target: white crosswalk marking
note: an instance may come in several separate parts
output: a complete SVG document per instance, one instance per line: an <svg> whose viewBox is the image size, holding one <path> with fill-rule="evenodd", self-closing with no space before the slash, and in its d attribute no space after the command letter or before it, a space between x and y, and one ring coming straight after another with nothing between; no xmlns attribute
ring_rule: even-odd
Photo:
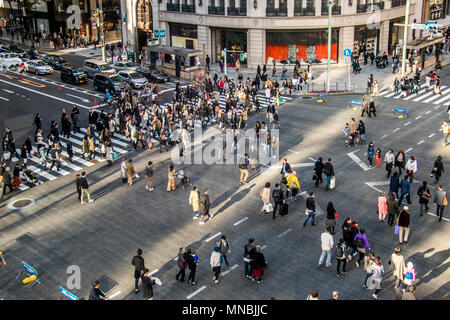
<svg viewBox="0 0 450 320"><path fill-rule="evenodd" d="M388 89L381 92L379 96L386 98L398 99L405 100L410 100L416 102L430 103L437 104L450 104L450 87L446 86L441 86L441 90L442 94L434 94L433 88L428 89L424 88L420 89L418 93L410 93L408 96L404 97L401 92L395 93L395 91L391 91Z"/></svg>
<svg viewBox="0 0 450 320"><path fill-rule="evenodd" d="M448 104L449 99L450 101L450 96L446 95L448 96L445 96L438 100L433 102L433 104L444 104L444 105Z"/></svg>
<svg viewBox="0 0 450 320"><path fill-rule="evenodd" d="M51 174L44 171L42 171L38 168L33 166L34 165L27 165L27 169L28 167L32 172L37 174L38 175L43 177L48 180L53 180L57 179L57 177Z"/></svg>
<svg viewBox="0 0 450 320"><path fill-rule="evenodd" d="M416 102L421 100L435 93L432 92L434 91L431 91L414 99L412 100Z"/></svg>
<svg viewBox="0 0 450 320"><path fill-rule="evenodd" d="M418 94L411 94L403 99L405 100L409 100L413 98L414 97L416 97L421 94L427 91L425 90L427 89L422 89L420 90L419 90Z"/></svg>

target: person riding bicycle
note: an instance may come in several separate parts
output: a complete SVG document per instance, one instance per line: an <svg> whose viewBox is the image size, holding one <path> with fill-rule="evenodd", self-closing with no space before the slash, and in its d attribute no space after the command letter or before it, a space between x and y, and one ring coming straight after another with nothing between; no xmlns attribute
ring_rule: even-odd
<svg viewBox="0 0 450 320"><path fill-rule="evenodd" d="M108 89L106 89L106 92L103 98L105 101L110 101L111 99L112 98L110 93Z"/></svg>

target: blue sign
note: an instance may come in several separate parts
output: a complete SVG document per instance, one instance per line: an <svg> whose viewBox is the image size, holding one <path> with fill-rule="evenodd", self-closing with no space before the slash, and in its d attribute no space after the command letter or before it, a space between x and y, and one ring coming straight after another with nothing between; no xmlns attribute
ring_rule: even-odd
<svg viewBox="0 0 450 320"><path fill-rule="evenodd" d="M28 264L26 262L22 261L22 265L24 269L25 270L26 270L29 276L36 275L37 277L37 271Z"/></svg>
<svg viewBox="0 0 450 320"><path fill-rule="evenodd" d="M320 92L318 93L318 97L324 97L324 94Z"/></svg>
<svg viewBox="0 0 450 320"><path fill-rule="evenodd" d="M161 38L165 38L166 36L166 30L165 29L161 29L160 32L159 37Z"/></svg>
<svg viewBox="0 0 450 320"><path fill-rule="evenodd" d="M408 109L405 108L395 107L393 108L393 112L406 113L408 113Z"/></svg>
<svg viewBox="0 0 450 320"><path fill-rule="evenodd" d="M160 36L160 32L159 34L160 30L159 29L155 29L154 32L154 36L155 38L159 38Z"/></svg>
<svg viewBox="0 0 450 320"><path fill-rule="evenodd" d="M344 52L344 56L351 56L352 53L350 49L345 49Z"/></svg>
<svg viewBox="0 0 450 320"><path fill-rule="evenodd" d="M437 24L437 21L428 21L427 20L426 25L432 25Z"/></svg>
<svg viewBox="0 0 450 320"><path fill-rule="evenodd" d="M60 286L59 288L61 292L61 294L67 298L67 299L72 300L79 300L78 297L73 294L62 287Z"/></svg>
<svg viewBox="0 0 450 320"><path fill-rule="evenodd" d="M358 105L362 106L363 105L362 101L358 100L351 99L350 102L350 104Z"/></svg>

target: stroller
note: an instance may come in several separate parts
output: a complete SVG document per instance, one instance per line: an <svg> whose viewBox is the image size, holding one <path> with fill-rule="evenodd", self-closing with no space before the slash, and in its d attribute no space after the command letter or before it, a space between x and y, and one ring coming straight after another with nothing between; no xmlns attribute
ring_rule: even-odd
<svg viewBox="0 0 450 320"><path fill-rule="evenodd" d="M24 167L21 173L21 182L27 186L31 188L34 186L42 184L42 183L37 176L32 172L28 168Z"/></svg>
<svg viewBox="0 0 450 320"><path fill-rule="evenodd" d="M357 143L358 133L356 132L351 133L345 141L345 142L349 148L356 146Z"/></svg>
<svg viewBox="0 0 450 320"><path fill-rule="evenodd" d="M178 179L180 179L179 185L178 186L183 188L183 189L187 186L191 186L190 178L185 175L183 170L179 170L176 174Z"/></svg>

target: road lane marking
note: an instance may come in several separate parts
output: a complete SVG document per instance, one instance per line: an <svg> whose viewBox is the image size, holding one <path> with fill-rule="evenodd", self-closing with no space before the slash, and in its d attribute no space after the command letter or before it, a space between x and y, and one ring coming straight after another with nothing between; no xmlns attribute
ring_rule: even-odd
<svg viewBox="0 0 450 320"><path fill-rule="evenodd" d="M4 76L10 79L17 79L17 77L13 77L13 76L2 73L0 73L0 75Z"/></svg>
<svg viewBox="0 0 450 320"><path fill-rule="evenodd" d="M383 135L380 139L380 140L385 138L389 135Z"/></svg>
<svg viewBox="0 0 450 320"><path fill-rule="evenodd" d="M57 100L73 105L77 105L78 106L86 109L90 109L92 107L88 107L75 102L64 99L47 94L39 91L16 84L0 79L0 82L2 82L12 86L15 86L25 90L51 98Z"/></svg>
<svg viewBox="0 0 450 320"><path fill-rule="evenodd" d="M425 114L428 114L432 111L428 110L430 111L425 112Z"/></svg>
<svg viewBox="0 0 450 320"><path fill-rule="evenodd" d="M288 149L288 151L290 151L298 155L300 153L293 150L289 149Z"/></svg>
<svg viewBox="0 0 450 320"><path fill-rule="evenodd" d="M14 92L14 91L6 89L1 89L4 91L8 93L13 94Z"/></svg>
<svg viewBox="0 0 450 320"><path fill-rule="evenodd" d="M410 148L406 150L405 153L407 153L412 150L414 149L412 148Z"/></svg>
<svg viewBox="0 0 450 320"><path fill-rule="evenodd" d="M195 291L191 294L186 297L186 299L190 299L202 291L207 288L204 284L202 287Z"/></svg>
<svg viewBox="0 0 450 320"><path fill-rule="evenodd" d="M288 233L292 231L291 227L290 229L289 229L281 234L279 236L278 234L278 238L280 238Z"/></svg>
<svg viewBox="0 0 450 320"><path fill-rule="evenodd" d="M35 87L42 88L46 87L46 85L42 84L40 84L36 82L29 80L25 80L25 79L23 80L19 80L20 83L27 84Z"/></svg>
<svg viewBox="0 0 450 320"><path fill-rule="evenodd" d="M54 180L58 178L50 174L45 171L41 171L41 170L37 168L32 165L27 164L27 168L29 168L32 172L45 178L48 180Z"/></svg>
<svg viewBox="0 0 450 320"><path fill-rule="evenodd" d="M425 141L423 140L420 141L416 144L419 145L423 143Z"/></svg>
<svg viewBox="0 0 450 320"><path fill-rule="evenodd" d="M153 271L149 273L149 277L150 276L158 272L159 270L160 269L157 269L153 270Z"/></svg>
<svg viewBox="0 0 450 320"><path fill-rule="evenodd" d="M207 242L208 242L220 235L223 233L219 232L209 238L204 241Z"/></svg>
<svg viewBox="0 0 450 320"><path fill-rule="evenodd" d="M423 116L419 116L414 119L416 120L422 117Z"/></svg>
<svg viewBox="0 0 450 320"><path fill-rule="evenodd" d="M226 271L221 273L220 275L223 276L227 275L229 273L233 270L237 268L238 266L238 264L233 265L230 269L229 269Z"/></svg>
<svg viewBox="0 0 450 320"><path fill-rule="evenodd" d="M242 219L233 224L233 226L239 225L241 223L247 220L249 218L247 217L246 217Z"/></svg>
<svg viewBox="0 0 450 320"><path fill-rule="evenodd" d="M404 124L404 126L408 126L411 122L408 122Z"/></svg>
<svg viewBox="0 0 450 320"><path fill-rule="evenodd" d="M419 98L413 99L413 101L417 102L415 101L419 101L431 95L431 94L435 94L434 93L433 91L429 92L423 95L418 97Z"/></svg>
<svg viewBox="0 0 450 320"><path fill-rule="evenodd" d="M430 138L434 136L435 134L436 133L432 133L432 134L428 136Z"/></svg>
<svg viewBox="0 0 450 320"><path fill-rule="evenodd" d="M432 216L436 218L437 218L436 214L429 212L427 212L427 214ZM450 220L444 217L442 217L442 219L448 222L450 222Z"/></svg>
<svg viewBox="0 0 450 320"><path fill-rule="evenodd" d="M310 157L308 159L312 160L312 161L316 162L317 160Z"/></svg>
<svg viewBox="0 0 450 320"><path fill-rule="evenodd" d="M397 128L392 131L395 132L401 129L399 128Z"/></svg>
<svg viewBox="0 0 450 320"><path fill-rule="evenodd" d="M0 99L7 101L10 101L10 99L6 98L0 96Z"/></svg>
<svg viewBox="0 0 450 320"><path fill-rule="evenodd" d="M115 297L121 293L121 291L117 291L117 292L109 296L108 298L111 299Z"/></svg>
<svg viewBox="0 0 450 320"><path fill-rule="evenodd" d="M435 109L437 109L441 107L441 105L440 107L439 105L434 108Z"/></svg>
<svg viewBox="0 0 450 320"><path fill-rule="evenodd" d="M367 171L371 169L358 157L353 153L357 151L358 150L346 154L355 162L365 171Z"/></svg>
<svg viewBox="0 0 450 320"><path fill-rule="evenodd" d="M84 98L74 95L66 93L67 96L69 96L77 98L86 103L89 103L90 101L88 99Z"/></svg>

